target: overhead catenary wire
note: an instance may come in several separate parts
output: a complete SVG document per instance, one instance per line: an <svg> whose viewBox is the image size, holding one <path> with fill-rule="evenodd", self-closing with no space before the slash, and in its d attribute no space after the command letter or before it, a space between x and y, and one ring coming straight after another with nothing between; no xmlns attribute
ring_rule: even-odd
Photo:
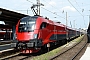
<svg viewBox="0 0 90 60"><path fill-rule="evenodd" d="M83 18L84 22L84 27L86 25L85 22L84 15L81 13L79 11L69 0L68 1L77 11Z"/></svg>
<svg viewBox="0 0 90 60"><path fill-rule="evenodd" d="M82 9L82 14L84 10L84 9L81 8L78 4L76 0L74 0L80 9ZM83 17L85 27L86 26L84 16Z"/></svg>
<svg viewBox="0 0 90 60"><path fill-rule="evenodd" d="M29 10L30 12L31 10L26 9L28 10L15 10L18 11L26 11L28 15Z"/></svg>
<svg viewBox="0 0 90 60"><path fill-rule="evenodd" d="M69 0L68 1L77 11L80 15L84 17L78 10Z"/></svg>
<svg viewBox="0 0 90 60"><path fill-rule="evenodd" d="M64 19L66 19L64 17L60 16L57 14L49 10L42 7L40 7L47 11L52 13Z"/></svg>
<svg viewBox="0 0 90 60"><path fill-rule="evenodd" d="M65 19L65 18L49 10L42 7L41 8L49 12L62 18ZM29 0L26 0L29 2L33 4L35 4Z"/></svg>
<svg viewBox="0 0 90 60"><path fill-rule="evenodd" d="M76 0L74 0L80 9L82 9L79 5Z"/></svg>
<svg viewBox="0 0 90 60"><path fill-rule="evenodd" d="M34 2L32 2L28 0L27 0L28 2L32 3Z"/></svg>
<svg viewBox="0 0 90 60"><path fill-rule="evenodd" d="M76 6L77 4L79 8L83 10L82 11L83 13L84 9L80 7L76 0L73 0L76 2Z"/></svg>
<svg viewBox="0 0 90 60"><path fill-rule="evenodd" d="M85 22L84 17L77 9L73 6L81 15L82 16L83 16L84 24L85 26ZM81 9L76 0L74 0L79 7ZM56 8L57 10L57 8L50 4L48 5L50 5L54 8ZM44 0L43 1L47 3L49 3ZM53 13L53 12L52 11L52 13Z"/></svg>
<svg viewBox="0 0 90 60"><path fill-rule="evenodd" d="M42 0L52 6L54 8L58 10L60 10L56 7L55 7L47 2L48 1Z"/></svg>
<svg viewBox="0 0 90 60"><path fill-rule="evenodd" d="M42 0L52 6L54 8L58 10L58 11L60 10L56 7L55 7L47 2L48 1ZM56 13L52 12L50 12L57 15L57 13L55 12ZM65 19L65 18L60 16L60 17ZM59 16L59 15L58 14L58 16Z"/></svg>

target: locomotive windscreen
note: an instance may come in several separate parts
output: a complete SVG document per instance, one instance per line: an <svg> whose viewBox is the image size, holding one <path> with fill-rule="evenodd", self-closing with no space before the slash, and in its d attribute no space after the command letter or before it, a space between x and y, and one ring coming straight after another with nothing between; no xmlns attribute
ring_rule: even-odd
<svg viewBox="0 0 90 60"><path fill-rule="evenodd" d="M18 29L19 32L33 32L34 30L37 17L33 17L27 16L29 17L25 17L20 20L20 23Z"/></svg>

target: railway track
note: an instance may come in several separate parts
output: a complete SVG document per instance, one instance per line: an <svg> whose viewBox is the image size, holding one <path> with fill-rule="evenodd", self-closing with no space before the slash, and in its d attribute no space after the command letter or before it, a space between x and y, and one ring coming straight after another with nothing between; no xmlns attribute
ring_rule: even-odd
<svg viewBox="0 0 90 60"><path fill-rule="evenodd" d="M0 60L3 60L11 58L19 55L21 53L17 52L19 53L14 54L4 57L0 58Z"/></svg>
<svg viewBox="0 0 90 60"><path fill-rule="evenodd" d="M86 45L87 47L87 35L85 35L81 40L81 41L68 49L62 52L55 56L49 59L52 60L75 60L73 59L80 60L75 58L78 56L78 55L82 50ZM64 47L67 47L69 46L69 44L66 46Z"/></svg>
<svg viewBox="0 0 90 60"><path fill-rule="evenodd" d="M29 55L23 55L20 52L16 54L3 58L2 58L0 60L29 60L38 55L38 54L29 54ZM74 48L73 47L74 47L81 43L83 41L83 43L88 42L83 40L84 38L82 38L82 40L77 44L66 51L65 51L62 53L59 54L59 55L53 57L53 58L50 58L50 60L55 60L56 59L57 60L59 56L60 56L66 53L64 53ZM66 47L69 48L69 46L70 44L67 45ZM73 55L73 58L71 58L71 59L74 59L76 56L74 57L74 55ZM59 59L59 60L63 60L63 59ZM77 54L74 54L77 55ZM43 50L44 51L44 50ZM65 60L65 59L64 60ZM70 60L70 59L69 59Z"/></svg>
<svg viewBox="0 0 90 60"><path fill-rule="evenodd" d="M29 57L29 60L30 60L30 58L31 58L35 55L31 54L27 55L29 54L22 54L19 52L17 53L3 58L0 58L0 60L24 60L28 58Z"/></svg>
<svg viewBox="0 0 90 60"><path fill-rule="evenodd" d="M85 43L81 48L71 59L72 60L76 59L76 58L82 51L85 47L86 46L89 44Z"/></svg>

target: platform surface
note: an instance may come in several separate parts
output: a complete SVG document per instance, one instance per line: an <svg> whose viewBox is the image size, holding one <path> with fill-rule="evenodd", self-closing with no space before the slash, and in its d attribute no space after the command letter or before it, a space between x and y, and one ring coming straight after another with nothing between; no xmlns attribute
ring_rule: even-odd
<svg viewBox="0 0 90 60"><path fill-rule="evenodd" d="M85 52L80 59L81 60L90 60L90 44L89 44Z"/></svg>

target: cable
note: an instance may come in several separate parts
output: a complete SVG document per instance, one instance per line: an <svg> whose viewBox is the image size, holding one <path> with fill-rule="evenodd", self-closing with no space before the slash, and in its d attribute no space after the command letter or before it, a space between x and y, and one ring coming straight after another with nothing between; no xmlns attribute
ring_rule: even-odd
<svg viewBox="0 0 90 60"><path fill-rule="evenodd" d="M65 19L65 18L60 16L56 13L50 11L42 7L44 9L60 17ZM50 5L54 8L56 8L58 10L60 9L58 9L55 7L44 0L42 1L44 1Z"/></svg>
<svg viewBox="0 0 90 60"><path fill-rule="evenodd" d="M58 10L58 11L60 10L56 7L55 7L44 0L42 0L52 6L54 8ZM57 13L56 11L55 13Z"/></svg>
<svg viewBox="0 0 90 60"><path fill-rule="evenodd" d="M40 7L47 11L52 13L53 14L54 14L64 19L65 19L65 18L49 10L42 7ZM27 1L29 2L34 4L34 3L28 0Z"/></svg>
<svg viewBox="0 0 90 60"><path fill-rule="evenodd" d="M78 5L78 4L76 0L74 0L80 9L82 8Z"/></svg>
<svg viewBox="0 0 90 60"><path fill-rule="evenodd" d="M27 0L28 2L32 3L34 2L32 2L28 0Z"/></svg>
<svg viewBox="0 0 90 60"><path fill-rule="evenodd" d="M42 1L44 1L50 5L54 8L55 8L58 10L60 9L57 9L57 7L55 7L44 0Z"/></svg>
<svg viewBox="0 0 90 60"><path fill-rule="evenodd" d="M83 16L84 23L84 27L86 25L85 22L84 15L83 15L78 11L76 7L74 7L74 5L68 0L69 3L82 15L80 16ZM76 1L76 3L77 3L77 2ZM82 10L82 12L83 12L83 11Z"/></svg>
<svg viewBox="0 0 90 60"><path fill-rule="evenodd" d="M74 5L68 0L68 1L79 13L84 17L77 9L78 8L74 7Z"/></svg>
<svg viewBox="0 0 90 60"><path fill-rule="evenodd" d="M85 20L83 15L84 25L85 27L86 25ZM77 0L74 0L79 7L81 9L77 2L75 1ZM83 10L82 11L83 13Z"/></svg>
<svg viewBox="0 0 90 60"><path fill-rule="evenodd" d="M55 13L50 11L51 10L44 9L46 8L40 7L47 11L52 13L64 19L66 19L64 17L60 16L59 15Z"/></svg>

